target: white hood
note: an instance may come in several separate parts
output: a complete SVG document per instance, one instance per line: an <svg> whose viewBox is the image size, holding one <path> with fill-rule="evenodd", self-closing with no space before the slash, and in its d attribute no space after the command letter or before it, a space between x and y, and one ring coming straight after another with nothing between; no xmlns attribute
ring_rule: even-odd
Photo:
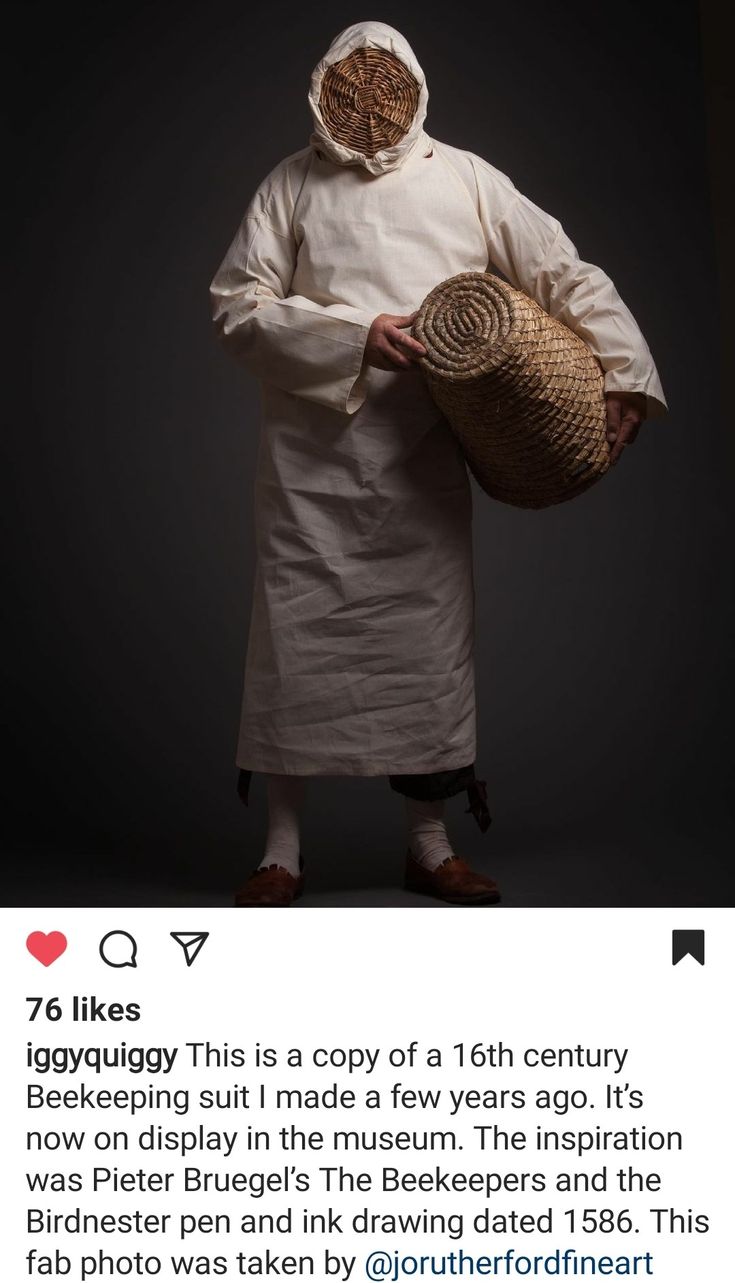
<svg viewBox="0 0 735 1283"><path fill-rule="evenodd" d="M378 174L398 168L415 149L428 139L422 128L427 113L428 91L423 72L409 44L397 30L383 23L371 21L365 21L351 25L334 38L326 53L316 66L312 74L309 95L309 102L314 122L314 130L310 138L310 144L338 164L360 164L371 173ZM398 143L369 157L358 151L353 151L334 140L328 132L319 107L322 83L326 71L334 63L348 56L353 50L367 47L383 49L399 58L406 66L419 84L418 106L411 126Z"/></svg>

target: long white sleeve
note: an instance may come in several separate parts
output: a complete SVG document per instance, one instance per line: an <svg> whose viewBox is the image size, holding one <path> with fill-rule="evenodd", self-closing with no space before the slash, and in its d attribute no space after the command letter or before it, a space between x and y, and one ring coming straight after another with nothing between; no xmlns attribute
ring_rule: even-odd
<svg viewBox="0 0 735 1283"><path fill-rule="evenodd" d="M520 193L507 177L478 157L470 154L475 176L480 217L486 237L490 262L500 269L510 282L533 297L549 314L561 320L588 343L605 372L605 391L636 391L646 395L648 417L658 417L668 409L652 354L633 316L610 279L599 267L581 260L574 245L557 221Z"/></svg>
<svg viewBox="0 0 735 1283"><path fill-rule="evenodd" d="M337 411L353 413L365 399L364 380L360 380L367 337L374 315L343 304L322 305L302 296L288 295L296 264L298 247L292 226L293 201L290 172L294 158L286 159L264 180L252 199L236 235L210 287L213 318L224 344L259 380ZM301 156L296 157L297 175Z"/></svg>

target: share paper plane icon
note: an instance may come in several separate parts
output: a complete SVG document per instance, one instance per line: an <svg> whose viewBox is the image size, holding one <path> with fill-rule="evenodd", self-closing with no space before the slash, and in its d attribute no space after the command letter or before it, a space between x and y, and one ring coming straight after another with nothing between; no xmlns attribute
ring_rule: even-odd
<svg viewBox="0 0 735 1283"><path fill-rule="evenodd" d="M171 932L170 935L181 947L184 953L187 967L191 966L208 938L209 932Z"/></svg>

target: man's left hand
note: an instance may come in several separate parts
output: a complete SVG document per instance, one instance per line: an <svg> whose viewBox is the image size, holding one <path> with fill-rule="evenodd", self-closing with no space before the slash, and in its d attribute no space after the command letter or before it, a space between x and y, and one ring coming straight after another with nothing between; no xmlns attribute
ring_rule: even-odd
<svg viewBox="0 0 735 1283"><path fill-rule="evenodd" d="M643 393L617 391L606 393L607 421L607 440L611 447L610 461L612 466L616 463L626 447L634 442L646 414L646 397Z"/></svg>

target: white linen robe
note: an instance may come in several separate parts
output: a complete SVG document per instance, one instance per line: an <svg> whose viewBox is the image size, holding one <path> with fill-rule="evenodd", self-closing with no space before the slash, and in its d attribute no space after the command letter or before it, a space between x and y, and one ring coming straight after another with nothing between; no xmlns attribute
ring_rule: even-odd
<svg viewBox="0 0 735 1283"><path fill-rule="evenodd" d="M380 313L410 314L437 283L459 272L496 268L584 338L602 361L607 389L639 391L647 396L649 416L666 406L650 352L632 316L603 271L582 261L558 222L518 192L510 180L479 157L431 139L422 128L428 94L420 67L402 36L383 24L361 23L340 34L313 73L310 100L315 122L311 145L280 162L259 187L211 287L215 319L224 341L262 384L262 423L255 489L257 563L236 763L243 769L292 774L377 775L432 772L470 765L476 757L470 484L461 451L425 388L419 368L393 373L366 366L363 352L371 322ZM319 83L328 63L367 43L390 49L402 57L422 85L417 117L401 143L369 160L331 141L318 112Z"/></svg>

